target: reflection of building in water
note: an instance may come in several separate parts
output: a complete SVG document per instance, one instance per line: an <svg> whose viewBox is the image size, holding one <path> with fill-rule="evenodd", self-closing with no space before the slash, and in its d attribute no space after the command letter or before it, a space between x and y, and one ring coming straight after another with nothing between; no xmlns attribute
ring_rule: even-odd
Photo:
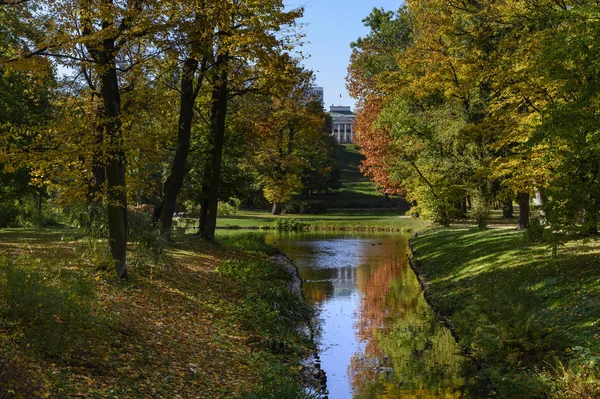
<svg viewBox="0 0 600 399"><path fill-rule="evenodd" d="M356 290L355 281L357 274L357 269L350 266L338 268L321 269L321 273L326 274L321 276L322 280L311 280L305 281L303 289L307 299L316 303L321 303L333 297L348 297ZM313 278L318 277L313 275Z"/></svg>
<svg viewBox="0 0 600 399"><path fill-rule="evenodd" d="M355 284L356 274L356 268L349 266L345 266L347 267L336 268L333 278L333 294L336 296L350 296L355 289L356 283Z"/></svg>

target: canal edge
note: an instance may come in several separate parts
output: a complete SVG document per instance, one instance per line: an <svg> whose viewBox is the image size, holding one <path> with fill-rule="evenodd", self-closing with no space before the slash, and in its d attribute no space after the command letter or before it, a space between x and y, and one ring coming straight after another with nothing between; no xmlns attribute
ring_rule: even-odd
<svg viewBox="0 0 600 399"><path fill-rule="evenodd" d="M467 348L460 344L459 335L456 328L450 318L440 313L434 296L432 292L431 285L422 269L420 268L418 263L415 259L416 251L413 250L412 241L419 236L419 233L415 233L408 241L406 254L409 266L415 274L423 292L425 300L433 311L437 320L448 329L461 351L480 371L483 367L480 361L476 360L473 353Z"/></svg>
<svg viewBox="0 0 600 399"><path fill-rule="evenodd" d="M310 334L310 339L315 345L315 349L310 352L303 362L302 378L304 383L308 386L317 390L323 399L327 399L329 393L327 389L327 377L325 372L321 367L321 362L319 354L314 341L315 337L315 328L311 319L297 328L304 331L308 330ZM302 300L306 302L303 290L303 284L304 282L300 276L298 268L292 260L288 258L285 253L282 252L269 258L269 259L282 267L292 278L289 287L291 292L299 296Z"/></svg>

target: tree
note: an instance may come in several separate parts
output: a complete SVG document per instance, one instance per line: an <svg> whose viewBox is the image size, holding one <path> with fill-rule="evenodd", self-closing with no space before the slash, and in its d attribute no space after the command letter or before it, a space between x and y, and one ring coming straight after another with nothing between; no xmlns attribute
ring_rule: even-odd
<svg viewBox="0 0 600 399"><path fill-rule="evenodd" d="M204 176L201 188L203 200L201 209L199 234L205 241L214 241L221 176L223 146L225 135L229 99L260 90L275 81L278 74L284 74L289 64L289 58L285 53L291 50L296 41L296 36L293 30L286 35L277 32L292 28L296 19L302 15L303 8L285 11L282 3L277 0L270 0L257 3L225 2L217 3L223 7L217 14L212 45L213 63L210 74L210 97L206 118L210 133L209 137L210 159L205 166L203 172Z"/></svg>
<svg viewBox="0 0 600 399"><path fill-rule="evenodd" d="M126 258L127 234L127 210L126 163L124 133L129 127L123 118L122 86L134 87L136 75L151 51L145 39L157 26L157 18L162 14L157 2L148 0L122 1L65 0L61 1L41 1L34 4L25 3L17 6L26 8L44 28L43 34L29 41L18 56L22 60L45 57L74 71L75 77L83 79L88 87L92 104L97 99L96 108L97 124L91 141L83 140L96 149L93 168L98 189L106 178L106 203L108 211L109 244L117 275L122 278L127 277Z"/></svg>

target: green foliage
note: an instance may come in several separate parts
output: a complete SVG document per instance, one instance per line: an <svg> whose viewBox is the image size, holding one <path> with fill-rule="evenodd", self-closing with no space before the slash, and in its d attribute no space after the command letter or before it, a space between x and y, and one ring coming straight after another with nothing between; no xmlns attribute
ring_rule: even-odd
<svg viewBox="0 0 600 399"><path fill-rule="evenodd" d="M280 377L270 381L263 382L263 386L259 389L253 392L246 392L241 395L241 398L246 399L321 399L323 396L315 392L300 384L295 380L291 378L282 378Z"/></svg>
<svg viewBox="0 0 600 399"><path fill-rule="evenodd" d="M151 278L156 270L168 270L172 263L172 259L167 253L168 243L164 236L161 235L155 224L151 210L147 209L143 210L130 210L128 213L128 222L129 236L130 240L136 242L135 250L129 262L132 268L149 273Z"/></svg>
<svg viewBox="0 0 600 399"><path fill-rule="evenodd" d="M596 304L600 303L597 268L590 264L597 255L597 244L578 241L566 242L563 250L554 257L550 256L544 243L524 243L521 232L513 231L465 229L427 232L413 242L419 266L431 283L430 292L434 308L450 320L462 344L483 365L482 374L491 379L500 397L547 397L550 391L557 391L560 377L550 367L558 359L565 364L585 364L593 360L598 348L596 321L599 315ZM548 385L550 374L554 381Z"/></svg>
<svg viewBox="0 0 600 399"><path fill-rule="evenodd" d="M559 362L552 372L544 372L541 377L542 382L549 387L548 399L592 398L600 392L600 372L598 369L598 363L590 363L579 365L573 365L567 366Z"/></svg>
<svg viewBox="0 0 600 399"><path fill-rule="evenodd" d="M303 231L308 228L308 224L298 219L294 218L278 218L275 222L275 229L281 231Z"/></svg>
<svg viewBox="0 0 600 399"><path fill-rule="evenodd" d="M224 202L220 201L218 204L218 208L217 212L218 216L231 216L236 214L239 209L241 202L242 201L236 198L233 198L229 200L231 201Z"/></svg>
<svg viewBox="0 0 600 399"><path fill-rule="evenodd" d="M27 265L27 262L41 263L41 259L30 259L23 255L18 261L0 257L0 321L4 329L9 329L17 339L35 347L43 357L58 360L71 356L79 350L85 349L89 340L94 340L94 335L102 333L97 327L98 320L94 314L95 291L88 276L80 276L64 271L59 267L54 270L54 274L39 271Z"/></svg>
<svg viewBox="0 0 600 399"><path fill-rule="evenodd" d="M490 218L490 208L489 204L484 195L479 192L472 198L472 207L471 214L475 220L477 225L479 229L484 229L486 228Z"/></svg>
<svg viewBox="0 0 600 399"><path fill-rule="evenodd" d="M220 243L228 247L230 247L253 254L272 255L279 253L278 249L275 247L266 243L264 234L259 234L250 232L250 233L227 235L220 235L218 239Z"/></svg>
<svg viewBox="0 0 600 399"><path fill-rule="evenodd" d="M239 306L245 317L244 328L254 332L260 337L257 342L276 353L293 353L301 351L308 341L301 329L303 323L307 323L314 314L314 310L307 304L298 292L292 292L289 286L291 276L282 266L275 262L263 260L230 260L222 262L217 271L222 275L232 279L240 284L243 295L243 299Z"/></svg>
<svg viewBox="0 0 600 399"><path fill-rule="evenodd" d="M529 243L537 243L542 242L546 235L547 230L542 221L539 217L535 217L530 219L529 225L525 231L523 232L525 241Z"/></svg>
<svg viewBox="0 0 600 399"><path fill-rule="evenodd" d="M287 214L321 214L327 212L327 203L323 201L307 200L292 200L284 205L283 208L282 213Z"/></svg>

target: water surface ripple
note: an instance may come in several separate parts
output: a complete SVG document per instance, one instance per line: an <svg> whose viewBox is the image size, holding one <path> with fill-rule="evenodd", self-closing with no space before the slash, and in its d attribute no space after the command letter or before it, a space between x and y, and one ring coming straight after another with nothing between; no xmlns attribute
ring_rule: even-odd
<svg viewBox="0 0 600 399"><path fill-rule="evenodd" d="M475 371L471 362L461 354L450 332L436 321L434 314L425 300L416 276L407 264L406 247L409 235L384 234L279 233L266 238L283 251L298 267L304 282L304 297L319 308L317 341L323 368L327 375L329 399L438 398L480 398L473 385Z"/></svg>

